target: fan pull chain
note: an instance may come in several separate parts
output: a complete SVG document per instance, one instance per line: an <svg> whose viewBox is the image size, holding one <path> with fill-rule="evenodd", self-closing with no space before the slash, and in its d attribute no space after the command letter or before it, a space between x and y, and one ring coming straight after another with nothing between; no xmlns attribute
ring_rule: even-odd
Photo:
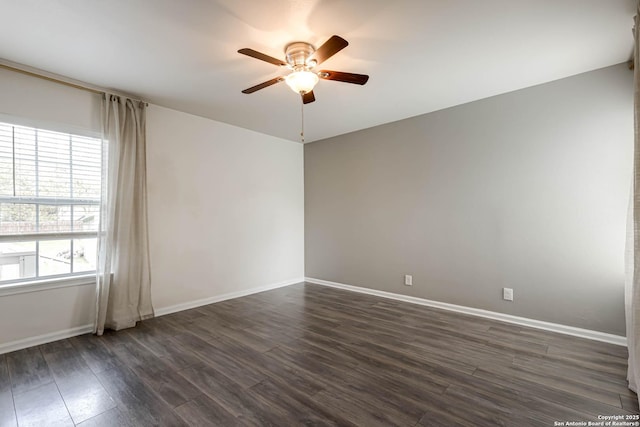
<svg viewBox="0 0 640 427"><path fill-rule="evenodd" d="M301 138L301 142L304 143L304 104L305 103L301 102L301 132L300 134Z"/></svg>

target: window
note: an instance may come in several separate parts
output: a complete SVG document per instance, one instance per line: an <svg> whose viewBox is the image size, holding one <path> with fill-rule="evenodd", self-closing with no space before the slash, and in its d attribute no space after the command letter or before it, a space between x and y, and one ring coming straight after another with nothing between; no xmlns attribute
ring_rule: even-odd
<svg viewBox="0 0 640 427"><path fill-rule="evenodd" d="M97 236L99 218L101 183L101 139L14 125L0 122L0 284L82 274L96 270Z"/></svg>

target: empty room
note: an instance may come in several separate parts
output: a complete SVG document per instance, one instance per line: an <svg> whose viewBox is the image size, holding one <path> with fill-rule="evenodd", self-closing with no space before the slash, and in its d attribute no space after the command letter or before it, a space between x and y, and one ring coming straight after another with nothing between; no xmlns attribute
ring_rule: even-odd
<svg viewBox="0 0 640 427"><path fill-rule="evenodd" d="M347 0L0 0L0 283L0 427L83 426L640 426L640 104L640 10L637 0L505 1Z"/></svg>

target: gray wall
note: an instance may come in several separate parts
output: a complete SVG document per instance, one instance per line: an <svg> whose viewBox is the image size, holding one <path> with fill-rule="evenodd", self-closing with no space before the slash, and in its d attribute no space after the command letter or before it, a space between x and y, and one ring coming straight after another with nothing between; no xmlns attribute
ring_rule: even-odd
<svg viewBox="0 0 640 427"><path fill-rule="evenodd" d="M314 278L419 297L616 334L624 335L623 291L626 212L631 176L633 141L632 73L622 64L519 91L305 145L305 276ZM502 301L502 287L513 287L515 302ZM413 287L403 286L404 274L413 274Z"/></svg>

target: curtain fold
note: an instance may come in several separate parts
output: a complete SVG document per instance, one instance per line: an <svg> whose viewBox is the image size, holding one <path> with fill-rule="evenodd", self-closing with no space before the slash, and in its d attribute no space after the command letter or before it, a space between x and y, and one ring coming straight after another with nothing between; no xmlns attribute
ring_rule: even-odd
<svg viewBox="0 0 640 427"><path fill-rule="evenodd" d="M151 287L147 216L146 163L145 104L123 97L106 94L103 100L103 179L99 239L99 250L97 272L97 301L95 333L101 336L105 328L117 330L135 326L136 322L154 316L151 301Z"/></svg>
<svg viewBox="0 0 640 427"><path fill-rule="evenodd" d="M639 132L640 118L640 38L640 3L635 17L634 34L634 53L633 57L634 67L634 164L631 197L629 207L626 260L625 307L627 343L629 353L627 377L630 389L637 393L640 382L640 341L637 337L640 333L640 136Z"/></svg>

